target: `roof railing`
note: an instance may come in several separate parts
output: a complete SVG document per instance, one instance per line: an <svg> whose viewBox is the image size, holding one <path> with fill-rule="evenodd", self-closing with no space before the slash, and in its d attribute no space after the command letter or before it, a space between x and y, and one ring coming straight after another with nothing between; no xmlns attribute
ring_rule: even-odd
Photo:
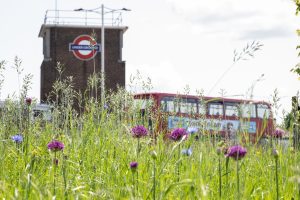
<svg viewBox="0 0 300 200"><path fill-rule="evenodd" d="M73 25L92 26L101 26L102 24L101 13L86 11L79 12L71 10L47 10L45 14L44 20L44 24L63 25ZM122 12L120 11L114 11L116 12L111 12L104 15L104 25L107 26L122 26Z"/></svg>

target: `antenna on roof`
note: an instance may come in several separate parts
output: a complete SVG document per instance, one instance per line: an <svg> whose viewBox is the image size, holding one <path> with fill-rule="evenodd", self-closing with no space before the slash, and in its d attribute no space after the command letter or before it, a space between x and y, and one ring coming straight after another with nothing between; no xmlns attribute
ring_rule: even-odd
<svg viewBox="0 0 300 200"><path fill-rule="evenodd" d="M57 4L57 0L55 0L55 24L58 23L58 13Z"/></svg>

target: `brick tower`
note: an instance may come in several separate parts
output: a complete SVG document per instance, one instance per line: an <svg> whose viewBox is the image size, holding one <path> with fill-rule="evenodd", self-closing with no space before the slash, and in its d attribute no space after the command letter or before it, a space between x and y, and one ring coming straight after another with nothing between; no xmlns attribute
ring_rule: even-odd
<svg viewBox="0 0 300 200"><path fill-rule="evenodd" d="M43 51L44 59L41 65L41 87L40 96L41 102L45 102L49 94L52 90L53 84L58 78L59 74L56 67L59 61L64 67L62 78L72 76L75 90L83 92L86 90L88 78L95 72L101 72L101 49L102 37L105 33L104 46L105 50L104 56L105 72L104 70L105 80L105 91L116 90L117 86L125 87L125 61L122 60L123 34L128 28L121 25L121 16L120 12L109 12L118 16L116 17L110 15L108 19L101 19L101 16L88 16L88 14L93 15L98 13L85 12L61 11L56 10L53 16L50 11L46 12L45 20L40 29L39 36L43 38ZM74 12L76 16L81 13L86 14L82 17L78 16L74 17ZM100 88L98 94L101 94ZM104 31L102 34L102 27Z"/></svg>

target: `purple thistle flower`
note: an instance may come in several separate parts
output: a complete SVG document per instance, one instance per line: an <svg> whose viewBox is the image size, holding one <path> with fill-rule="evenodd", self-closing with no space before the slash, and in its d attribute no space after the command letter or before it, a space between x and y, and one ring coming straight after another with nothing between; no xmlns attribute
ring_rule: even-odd
<svg viewBox="0 0 300 200"><path fill-rule="evenodd" d="M130 162L130 169L134 172L135 172L138 166L138 162L132 161L134 162Z"/></svg>
<svg viewBox="0 0 300 200"><path fill-rule="evenodd" d="M168 136L171 140L178 141L182 139L182 137L186 136L188 135L187 131L183 128L177 128L173 130Z"/></svg>
<svg viewBox="0 0 300 200"><path fill-rule="evenodd" d="M62 142L55 140L51 141L53 142L48 143L48 145L47 145L49 150L54 151L54 152L59 151L64 149L64 144Z"/></svg>
<svg viewBox="0 0 300 200"><path fill-rule="evenodd" d="M133 127L131 131L132 132L132 136L138 138L140 138L147 135L148 134L148 130L143 126L142 125L138 125L134 127Z"/></svg>
<svg viewBox="0 0 300 200"><path fill-rule="evenodd" d="M270 135L273 137L277 138L281 138L285 135L285 131L279 128L274 129L276 130Z"/></svg>
<svg viewBox="0 0 300 200"><path fill-rule="evenodd" d="M26 97L25 102L28 106L30 106L32 102L32 98L28 97Z"/></svg>
<svg viewBox="0 0 300 200"><path fill-rule="evenodd" d="M188 127L187 131L189 134L193 134L198 132L198 128L196 127Z"/></svg>
<svg viewBox="0 0 300 200"><path fill-rule="evenodd" d="M239 160L245 156L247 152L247 150L241 146L237 145L235 146L233 146L229 148L226 155L227 157L231 157L236 160Z"/></svg>
<svg viewBox="0 0 300 200"><path fill-rule="evenodd" d="M20 134L18 134L11 137L11 139L16 143L21 143L23 140L23 136Z"/></svg>

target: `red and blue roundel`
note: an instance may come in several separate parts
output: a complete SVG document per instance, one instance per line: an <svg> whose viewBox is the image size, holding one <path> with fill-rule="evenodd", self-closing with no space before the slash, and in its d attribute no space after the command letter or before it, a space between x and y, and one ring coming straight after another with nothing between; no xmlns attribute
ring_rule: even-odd
<svg viewBox="0 0 300 200"><path fill-rule="evenodd" d="M89 35L80 35L71 43L69 45L69 51L72 51L75 57L81 60L89 60L93 58L94 58L98 51L99 53L100 51L100 44L97 44L97 43L94 38Z"/></svg>

